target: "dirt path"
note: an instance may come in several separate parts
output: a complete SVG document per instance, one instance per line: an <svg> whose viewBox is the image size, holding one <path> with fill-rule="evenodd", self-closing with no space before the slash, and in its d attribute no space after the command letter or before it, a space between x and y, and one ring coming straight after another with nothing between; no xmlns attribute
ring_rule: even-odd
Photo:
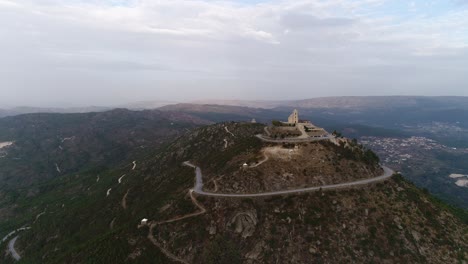
<svg viewBox="0 0 468 264"><path fill-rule="evenodd" d="M304 125L304 124L299 123L296 125L299 131L301 132L301 136L297 137L302 139L306 138L309 138L309 136L305 130Z"/></svg>
<svg viewBox="0 0 468 264"><path fill-rule="evenodd" d="M224 127L226 132L230 134L234 137L236 136L231 132L229 131L227 126Z"/></svg>
<svg viewBox="0 0 468 264"><path fill-rule="evenodd" d="M106 197L109 196L112 189L113 188L110 188L107 190Z"/></svg>
<svg viewBox="0 0 468 264"><path fill-rule="evenodd" d="M56 171L59 173L61 173L61 171L57 163L55 163Z"/></svg>
<svg viewBox="0 0 468 264"><path fill-rule="evenodd" d="M218 191L218 187L217 182L216 180L213 180L214 188L215 186L214 192L217 192Z"/></svg>
<svg viewBox="0 0 468 264"><path fill-rule="evenodd" d="M127 197L129 193L130 189L129 188L125 194L122 199L121 204L124 210L127 209Z"/></svg>
<svg viewBox="0 0 468 264"><path fill-rule="evenodd" d="M189 218L203 214L206 212L206 208L196 200L195 196L192 194L194 193L193 189L190 189L189 192L191 199L195 206L197 206L200 210L200 211L177 217L169 219L170 220L159 221L152 224L155 225L159 225L167 223L170 223L178 221Z"/></svg>
<svg viewBox="0 0 468 264"><path fill-rule="evenodd" d="M199 209L199 211L167 220L155 222L150 223L149 228L148 239L164 254L170 259L176 262L187 264L189 263L183 259L178 257L170 252L161 245L153 235L153 231L156 226L161 225L166 223L170 223L197 216L205 213L206 209L202 204L197 201L194 195L194 191L190 188L189 193L192 201Z"/></svg>
<svg viewBox="0 0 468 264"><path fill-rule="evenodd" d="M118 180L119 185L120 184L122 180L126 175L125 173L124 175L122 175Z"/></svg>
<svg viewBox="0 0 468 264"><path fill-rule="evenodd" d="M176 256L167 250L156 240L152 234L153 232L153 230L156 225L151 225L149 229L148 238L164 255L170 259L175 262L186 264L188 264L190 263Z"/></svg>
<svg viewBox="0 0 468 264"><path fill-rule="evenodd" d="M75 138L75 136L71 136L73 137L66 137L61 140L62 143L68 140L74 140Z"/></svg>
<svg viewBox="0 0 468 264"><path fill-rule="evenodd" d="M135 169L137 165L136 166L136 161L131 162L133 163L133 164L132 170L136 170Z"/></svg>
<svg viewBox="0 0 468 264"><path fill-rule="evenodd" d="M116 218L112 218L114 219L110 222L109 227L111 229L113 229Z"/></svg>
<svg viewBox="0 0 468 264"><path fill-rule="evenodd" d="M225 146L223 147L226 149L228 145L228 143L227 139L224 139Z"/></svg>
<svg viewBox="0 0 468 264"><path fill-rule="evenodd" d="M36 215L35 219L33 223L35 223L40 217L46 213L46 208L45 210L37 215Z"/></svg>
<svg viewBox="0 0 468 264"><path fill-rule="evenodd" d="M250 166L250 168L254 168L257 167L270 159L269 158L266 154L267 153L263 153L264 155L264 159L260 161L254 165Z"/></svg>

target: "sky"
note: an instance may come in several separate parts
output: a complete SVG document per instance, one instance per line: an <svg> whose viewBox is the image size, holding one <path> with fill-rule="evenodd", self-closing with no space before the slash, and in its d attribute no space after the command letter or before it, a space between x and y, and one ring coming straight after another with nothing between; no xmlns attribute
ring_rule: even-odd
<svg viewBox="0 0 468 264"><path fill-rule="evenodd" d="M372 95L449 95L468 96L468 0L419 0L415 1L357 0L284 0L280 1L244 0L232 1L124 0L0 0L0 108L19 105L40 106L61 106L116 105L139 101L167 100L172 101L187 101L205 99L246 99L265 100L298 99L327 96Z"/></svg>

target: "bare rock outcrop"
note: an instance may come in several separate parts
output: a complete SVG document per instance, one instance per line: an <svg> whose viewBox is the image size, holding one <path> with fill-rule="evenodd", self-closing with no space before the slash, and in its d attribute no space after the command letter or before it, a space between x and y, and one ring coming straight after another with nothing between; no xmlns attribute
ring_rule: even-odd
<svg viewBox="0 0 468 264"><path fill-rule="evenodd" d="M257 223L257 214L255 210L248 210L250 211L236 213L233 217L228 223L228 227L233 226L234 228L234 232L241 234L242 237L245 238L252 236L255 230Z"/></svg>

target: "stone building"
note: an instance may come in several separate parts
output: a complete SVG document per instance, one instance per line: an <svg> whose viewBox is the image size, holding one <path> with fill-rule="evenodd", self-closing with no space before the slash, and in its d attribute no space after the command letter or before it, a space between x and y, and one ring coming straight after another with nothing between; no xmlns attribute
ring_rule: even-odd
<svg viewBox="0 0 468 264"><path fill-rule="evenodd" d="M299 121L298 113L297 109L294 109L294 110L290 116L288 118L288 123L292 124L296 124L300 122Z"/></svg>

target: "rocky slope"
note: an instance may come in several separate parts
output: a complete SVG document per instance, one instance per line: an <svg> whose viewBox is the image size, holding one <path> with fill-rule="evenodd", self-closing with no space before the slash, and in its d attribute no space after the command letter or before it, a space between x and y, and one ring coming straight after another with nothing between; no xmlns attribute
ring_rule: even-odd
<svg viewBox="0 0 468 264"><path fill-rule="evenodd" d="M37 197L32 204L24 201L18 205L32 207L29 223L32 229L22 232L16 244L23 263L265 263L461 263L467 259L467 226L443 205L399 176L395 176L383 182L345 190L320 191L306 194L260 198L209 198L191 193L194 183L194 169L181 164L188 160L201 167L206 175L206 189L215 188L214 179L218 184L217 189L222 190L224 179L231 188L242 170L239 166L244 162L254 165L261 161L263 151L267 148L296 149L295 146L265 144L253 135L263 132L263 126L258 124L223 123L196 129L161 149L147 152L133 163L124 163L100 174L99 182L95 172L91 171L66 176L46 184L47 192ZM293 188L297 179L269 185L270 173L283 170L302 179L298 184L316 184L325 181L336 182L342 174L345 181L373 176L379 173L376 160L366 155L366 151L351 142L336 145L322 142L298 145L298 158L281 160L280 155L256 167L249 167L257 176L263 174L258 188ZM245 177L232 192L255 191L251 184L244 184L249 177ZM150 220L150 226L137 226L144 216ZM3 262L12 262L9 257L4 257ZM322 174L331 177L318 178Z"/></svg>

